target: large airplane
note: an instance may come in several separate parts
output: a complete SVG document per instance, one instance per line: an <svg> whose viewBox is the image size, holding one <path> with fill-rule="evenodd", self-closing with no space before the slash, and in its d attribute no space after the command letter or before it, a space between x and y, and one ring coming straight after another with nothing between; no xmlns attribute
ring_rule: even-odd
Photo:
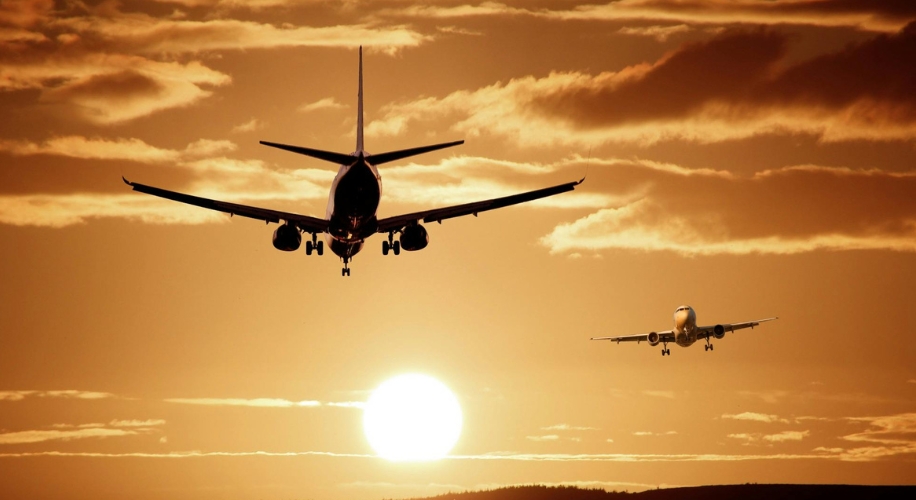
<svg viewBox="0 0 916 500"><path fill-rule="evenodd" d="M725 333L747 328L753 328L761 323L778 319L774 317L753 321L729 324L718 324L711 326L696 326L696 312L692 307L685 305L677 308L673 316L674 324L674 329L672 330L635 335L612 337L595 337L590 340L607 340L618 343L623 342L639 342L646 341L651 347L663 343L662 356L670 355L670 351L667 347L668 342L673 342L682 347L688 347L694 344L698 339L706 339L705 351L713 350L713 345L710 341L710 336L721 340L725 335Z"/></svg>
<svg viewBox="0 0 916 500"><path fill-rule="evenodd" d="M364 149L363 132L363 95L362 46L359 50L359 70L356 151L346 154L264 141L259 143L341 165L332 183L325 219L208 199L123 180L136 191L188 204L281 225L273 233L273 247L283 251L296 251L301 245L301 233L311 234L311 240L306 242L305 253L323 255L323 241L318 241L318 235L323 233L331 251L343 260L342 276L350 276L349 263L363 246L365 239L376 233L387 233L388 239L382 242L382 251L385 256L392 252L398 256L401 250L416 251L425 248L429 242L428 232L421 223L429 223L479 213L554 195L574 190L584 179L515 195L471 203L422 211L379 219L376 214L382 194L381 178L377 166L397 160L462 144L463 140L371 155ZM400 234L398 240L393 239L396 232Z"/></svg>

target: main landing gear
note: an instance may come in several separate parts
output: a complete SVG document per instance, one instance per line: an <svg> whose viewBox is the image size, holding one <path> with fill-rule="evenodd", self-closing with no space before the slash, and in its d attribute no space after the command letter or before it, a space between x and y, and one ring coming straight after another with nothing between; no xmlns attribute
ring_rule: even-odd
<svg viewBox="0 0 916 500"><path fill-rule="evenodd" d="M706 351L710 351L714 349L714 347L710 342L709 338L707 335L706 340L707 344L704 347Z"/></svg>
<svg viewBox="0 0 916 500"><path fill-rule="evenodd" d="M346 276L349 277L350 275L350 269L348 266L349 261L349 257L345 257L343 258L344 266L342 269L342 276Z"/></svg>
<svg viewBox="0 0 916 500"><path fill-rule="evenodd" d="M305 251L307 255L311 255L313 251L316 251L319 256L323 255L323 241L317 241L317 233L312 233L312 241L306 241Z"/></svg>
<svg viewBox="0 0 916 500"><path fill-rule="evenodd" d="M390 231L388 235L388 240L382 242L382 253L387 256L389 253L389 251L393 251L394 255L399 255L401 247L399 241L394 241L394 231Z"/></svg>
<svg viewBox="0 0 916 500"><path fill-rule="evenodd" d="M670 349L667 348L667 343L665 343L664 342L662 351L661 351L663 356L668 355L670 355Z"/></svg>

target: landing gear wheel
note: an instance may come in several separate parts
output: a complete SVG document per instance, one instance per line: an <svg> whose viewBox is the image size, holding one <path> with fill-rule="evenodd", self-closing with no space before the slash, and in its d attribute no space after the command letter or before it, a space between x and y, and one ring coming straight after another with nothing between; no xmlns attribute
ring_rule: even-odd
<svg viewBox="0 0 916 500"><path fill-rule="evenodd" d="M395 255L399 255L400 253L401 247L399 241L395 241L392 246L392 249Z"/></svg>
<svg viewBox="0 0 916 500"><path fill-rule="evenodd" d="M705 351L708 351L710 347L709 345L705 345L704 348Z"/></svg>
<svg viewBox="0 0 916 500"><path fill-rule="evenodd" d="M305 250L305 251L307 255L311 255L313 250L313 245L311 241L306 241Z"/></svg>
<svg viewBox="0 0 916 500"><path fill-rule="evenodd" d="M316 250L318 255L321 256L323 255L323 250L324 244L323 246L323 241L318 241L317 243Z"/></svg>
<svg viewBox="0 0 916 500"><path fill-rule="evenodd" d="M349 277L350 275L350 269L348 268L342 268L342 276L346 276Z"/></svg>
<svg viewBox="0 0 916 500"><path fill-rule="evenodd" d="M390 250L390 246L388 241L383 241L382 244L382 251L383 255L387 256L388 255Z"/></svg>
<svg viewBox="0 0 916 500"><path fill-rule="evenodd" d="M714 349L714 345L710 344L709 349L712 350Z"/></svg>

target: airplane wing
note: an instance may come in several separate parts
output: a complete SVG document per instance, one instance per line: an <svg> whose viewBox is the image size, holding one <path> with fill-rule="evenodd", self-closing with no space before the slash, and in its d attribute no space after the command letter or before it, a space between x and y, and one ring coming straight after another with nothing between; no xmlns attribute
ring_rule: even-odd
<svg viewBox="0 0 916 500"><path fill-rule="evenodd" d="M122 177L125 183L130 186L136 191L171 200L227 213L264 221L278 223L282 220L294 225L304 232L315 233L327 232L328 221L323 219L291 213L214 200L166 190L129 181Z"/></svg>
<svg viewBox="0 0 916 500"><path fill-rule="evenodd" d="M476 216L479 213L538 199L574 190L576 186L583 182L585 178L581 180L510 196L483 201L423 211L381 219L378 223L378 232L383 233L402 229L406 226L421 221L426 223L437 222L448 219L472 214Z"/></svg>
<svg viewBox="0 0 916 500"><path fill-rule="evenodd" d="M733 332L737 330L748 328L752 328L759 325L761 323L778 319L778 317L773 317L764 319L746 322L730 324L721 324L725 332ZM713 325L709 326L697 326L697 338L706 338L712 336L717 325Z"/></svg>
<svg viewBox="0 0 916 500"><path fill-rule="evenodd" d="M623 342L632 342L634 341L638 343L644 341L648 341L648 334L638 334L640 335L635 335L611 337L594 337L589 340L607 340L618 343ZM656 332L659 336L660 342L674 342L675 338L673 330Z"/></svg>

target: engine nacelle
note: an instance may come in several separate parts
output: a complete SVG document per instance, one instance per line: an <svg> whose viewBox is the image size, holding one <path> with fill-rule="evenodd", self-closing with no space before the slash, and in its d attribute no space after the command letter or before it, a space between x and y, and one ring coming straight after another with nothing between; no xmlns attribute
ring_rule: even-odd
<svg viewBox="0 0 916 500"><path fill-rule="evenodd" d="M725 330L723 326L721 325L716 325L713 330L713 334L715 338L720 339L722 339L725 335Z"/></svg>
<svg viewBox="0 0 916 500"><path fill-rule="evenodd" d="M656 332L650 332L647 336L648 344L649 342L650 346L654 346L658 345L660 341L660 337L658 333Z"/></svg>
<svg viewBox="0 0 916 500"><path fill-rule="evenodd" d="M299 230L295 227L288 224L281 225L274 231L272 243L275 248L282 251L295 251L301 246L301 236Z"/></svg>
<svg viewBox="0 0 916 500"><path fill-rule="evenodd" d="M429 240L428 233L422 225L416 224L418 225L409 225L402 230L399 240L401 248L406 251L416 251L425 248L428 244Z"/></svg>

